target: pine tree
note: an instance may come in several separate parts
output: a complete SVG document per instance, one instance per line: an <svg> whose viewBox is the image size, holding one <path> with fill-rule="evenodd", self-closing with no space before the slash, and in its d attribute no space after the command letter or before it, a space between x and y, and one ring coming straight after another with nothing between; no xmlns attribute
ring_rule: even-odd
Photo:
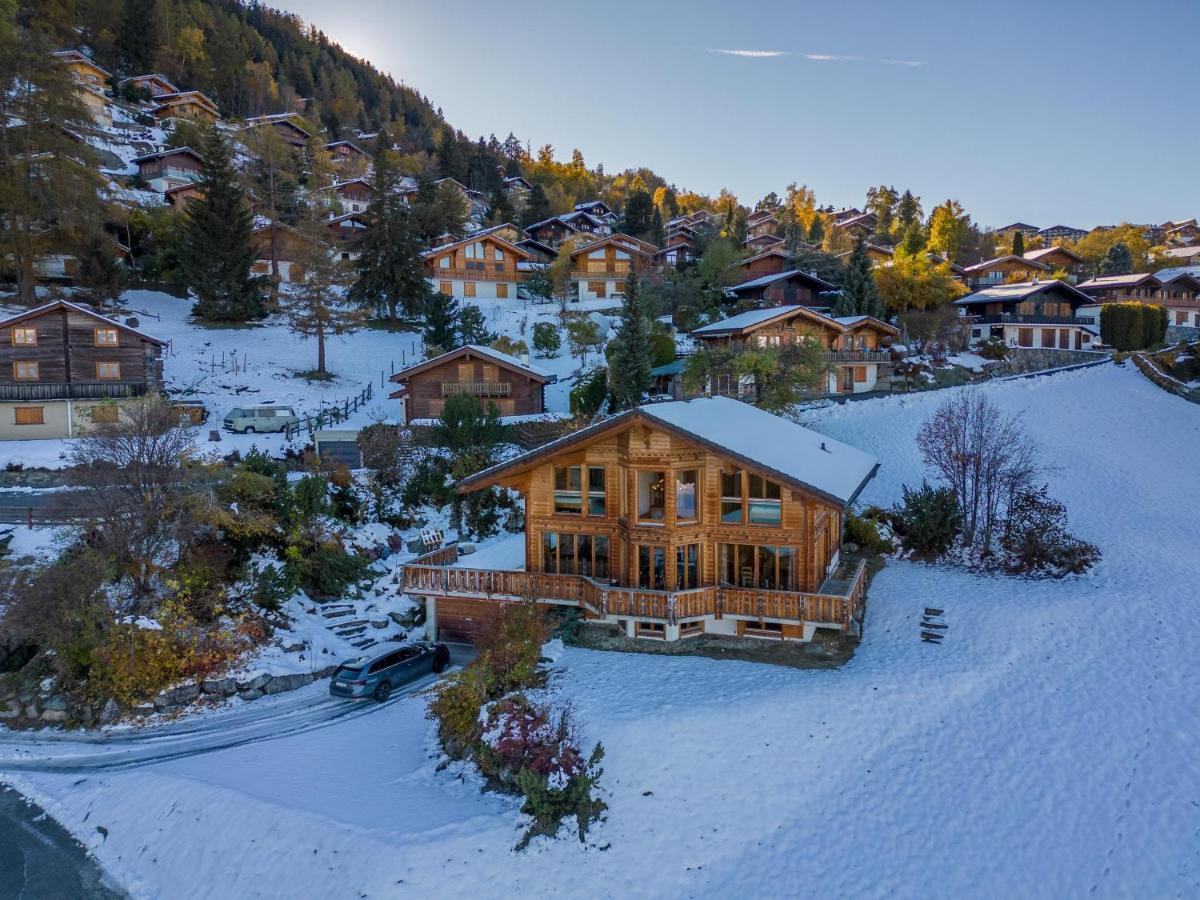
<svg viewBox="0 0 1200 900"><path fill-rule="evenodd" d="M252 242L253 221L249 206L233 165L231 147L218 130L210 128L205 131L200 150L203 160L202 177L198 185L201 197L188 204L182 231L180 262L187 283L196 296L193 313L204 320L241 322L260 317L265 313L260 280L251 274L256 255Z"/></svg>
<svg viewBox="0 0 1200 900"><path fill-rule="evenodd" d="M467 160L456 133L452 128L446 127L443 132L436 151L438 167L443 177L453 178L461 182L467 180Z"/></svg>
<svg viewBox="0 0 1200 900"><path fill-rule="evenodd" d="M609 375L610 390L616 411L631 408L640 405L651 384L650 367L651 357L650 320L637 276L631 273L627 279L618 332L613 341L613 350L610 358Z"/></svg>
<svg viewBox="0 0 1200 900"><path fill-rule="evenodd" d="M1128 246L1121 241L1109 248L1101 262L1100 269L1100 276L1120 275L1131 274L1133 270L1133 259L1132 254Z"/></svg>
<svg viewBox="0 0 1200 900"><path fill-rule="evenodd" d="M351 300L395 322L400 311L410 318L420 314L430 293L421 253L423 245L414 227L409 208L399 193L399 175L394 164L387 132L381 132L375 146L372 200L367 214L368 226L357 241L356 277L349 294Z"/></svg>
<svg viewBox="0 0 1200 900"><path fill-rule="evenodd" d="M658 247L662 247L665 243L665 230L662 216L658 208L655 207L652 214L648 238L649 241Z"/></svg>
<svg viewBox="0 0 1200 900"><path fill-rule="evenodd" d="M652 223L653 203L650 195L645 189L635 189L630 191L625 200L621 230L624 233L634 237L642 238L647 235L650 230Z"/></svg>
<svg viewBox="0 0 1200 900"><path fill-rule="evenodd" d="M906 189L899 199L896 209L896 218L899 229L906 230L914 224L920 222L923 213L919 198L913 195L911 191Z"/></svg>
<svg viewBox="0 0 1200 900"><path fill-rule="evenodd" d="M422 333L427 358L437 354L455 349L459 346L458 336L459 332L459 312L456 299L439 292L432 295L425 305L425 323Z"/></svg>
<svg viewBox="0 0 1200 900"><path fill-rule="evenodd" d="M524 208L520 217L520 224L523 228L549 218L552 213L549 200L542 185L538 183L534 183L531 189Z"/></svg>
<svg viewBox="0 0 1200 900"><path fill-rule="evenodd" d="M463 344L490 345L498 336L487 329L486 319L480 307L472 304L466 304L459 310L457 325L459 342Z"/></svg>
<svg viewBox="0 0 1200 900"><path fill-rule="evenodd" d="M1024 233L1018 230L1014 232L1012 242L1011 255L1016 256L1024 256L1025 250L1025 246Z"/></svg>
<svg viewBox="0 0 1200 900"><path fill-rule="evenodd" d="M490 208L489 217L490 223L494 225L512 222L514 215L514 211L508 196L500 187L492 192L489 204Z"/></svg>
<svg viewBox="0 0 1200 900"><path fill-rule="evenodd" d="M842 292L834 302L833 311L836 316L870 315L879 318L884 314L883 305L879 297L875 282L872 264L868 253L865 239L860 235L856 240L848 261L842 287Z"/></svg>
<svg viewBox="0 0 1200 900"><path fill-rule="evenodd" d="M118 50L124 67L129 74L142 74L155 71L158 53L164 37L158 0L125 0L124 10L117 39Z"/></svg>
<svg viewBox="0 0 1200 900"><path fill-rule="evenodd" d="M913 256L925 248L926 237L919 221L913 221L908 224L903 233L900 244L896 251L901 251L908 255Z"/></svg>

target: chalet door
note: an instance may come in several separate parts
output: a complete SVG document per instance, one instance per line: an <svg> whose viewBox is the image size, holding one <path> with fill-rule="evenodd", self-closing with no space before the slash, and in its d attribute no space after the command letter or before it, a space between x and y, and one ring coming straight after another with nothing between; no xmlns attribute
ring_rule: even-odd
<svg viewBox="0 0 1200 900"><path fill-rule="evenodd" d="M636 586L643 589L656 590L667 590L666 557L666 550L665 546L637 544L636 548L635 561L636 565L635 580Z"/></svg>

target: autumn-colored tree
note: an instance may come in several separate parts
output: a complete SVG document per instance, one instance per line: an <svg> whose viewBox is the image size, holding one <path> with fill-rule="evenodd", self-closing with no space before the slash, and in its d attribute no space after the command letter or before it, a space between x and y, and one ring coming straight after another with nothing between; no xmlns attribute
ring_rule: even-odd
<svg viewBox="0 0 1200 900"><path fill-rule="evenodd" d="M1103 261L1111 249L1118 244L1123 244L1129 251L1133 271L1138 272L1147 270L1151 264L1149 253L1149 244L1145 237L1142 229L1128 223L1123 223L1113 228L1095 229L1077 242L1073 248L1084 260L1082 267L1085 272L1093 275L1100 274Z"/></svg>
<svg viewBox="0 0 1200 900"><path fill-rule="evenodd" d="M967 289L960 282L955 280L948 264L935 262L922 248L911 254L903 244L896 248L891 264L875 269L875 282L880 297L888 310L898 313L914 310L934 309L945 305L967 293Z"/></svg>
<svg viewBox="0 0 1200 900"><path fill-rule="evenodd" d="M930 213L928 247L953 261L957 258L963 240L969 217L965 214L960 203L956 200L948 199L937 207Z"/></svg>

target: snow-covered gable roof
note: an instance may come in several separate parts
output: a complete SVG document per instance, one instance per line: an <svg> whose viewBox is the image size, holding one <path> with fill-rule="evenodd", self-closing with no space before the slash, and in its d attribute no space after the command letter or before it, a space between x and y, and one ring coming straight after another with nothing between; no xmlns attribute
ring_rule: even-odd
<svg viewBox="0 0 1200 900"><path fill-rule="evenodd" d="M964 268L964 272L970 274L985 272L999 265L1010 262L1017 263L1027 267L1049 271L1050 267L1031 258L1011 254L983 261Z"/></svg>
<svg viewBox="0 0 1200 900"><path fill-rule="evenodd" d="M723 396L643 405L595 424L468 477L457 484L462 493L493 483L500 475L522 469L540 459L640 419L653 426L659 426L791 486L813 493L844 507L853 501L879 467L874 456L756 407Z"/></svg>
<svg viewBox="0 0 1200 900"><path fill-rule="evenodd" d="M1134 273L1130 274L1094 277L1077 285L1080 290L1084 291L1090 288L1099 289L1110 287L1129 287L1141 285L1147 282L1158 283L1158 279L1151 273Z"/></svg>
<svg viewBox="0 0 1200 900"><path fill-rule="evenodd" d="M1067 283L1059 280L1049 280L1038 282L1026 282L998 285L981 290L954 301L955 305L964 306L983 304L990 302L1009 303L1017 302L1040 293L1051 292L1064 293L1071 302L1078 303L1092 303L1093 299Z"/></svg>
<svg viewBox="0 0 1200 900"><path fill-rule="evenodd" d="M103 315L92 309L64 300L57 300L25 311L6 319L0 321L0 330L57 309L65 309L79 313L101 322L107 326L112 326L158 346L166 346L167 342L152 336L135 328Z"/></svg>
<svg viewBox="0 0 1200 900"><path fill-rule="evenodd" d="M1196 278L1200 278L1200 265L1196 266L1185 266L1164 268L1154 273L1157 278L1165 284L1183 276L1190 276Z"/></svg>
<svg viewBox="0 0 1200 900"><path fill-rule="evenodd" d="M836 291L837 289L834 285L816 276L798 269L792 269L777 273L766 275L732 286L728 290L735 293L739 291L763 287L780 280L784 280L792 278L801 278L809 280L820 291Z"/></svg>
<svg viewBox="0 0 1200 900"><path fill-rule="evenodd" d="M508 368L523 372L542 380L549 380L557 378L553 373L512 356L482 345L468 344L419 363L407 367L390 376L389 380L397 382L404 381L413 374L436 365L449 359L467 352L489 359Z"/></svg>
<svg viewBox="0 0 1200 900"><path fill-rule="evenodd" d="M1028 260L1039 261L1046 257L1056 253L1063 254L1073 259L1077 262L1083 262L1082 257L1073 251L1065 247L1057 246L1052 246L1029 251L1024 254L1024 258Z"/></svg>
<svg viewBox="0 0 1200 900"><path fill-rule="evenodd" d="M835 320L800 305L787 305L747 311L693 330L692 335L704 337L710 337L736 333L757 328L776 320L799 314L805 314L836 327Z"/></svg>

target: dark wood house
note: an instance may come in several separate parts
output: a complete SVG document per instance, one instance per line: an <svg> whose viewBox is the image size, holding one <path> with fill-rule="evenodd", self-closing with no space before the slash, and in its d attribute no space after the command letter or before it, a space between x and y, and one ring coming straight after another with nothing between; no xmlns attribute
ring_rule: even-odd
<svg viewBox="0 0 1200 900"><path fill-rule="evenodd" d="M165 342L79 305L58 300L0 321L0 439L69 437L87 428L88 423L116 416L120 400L158 391L162 385L162 354Z"/></svg>
<svg viewBox="0 0 1200 900"><path fill-rule="evenodd" d="M539 414L545 412L544 387L556 377L521 360L480 345L467 345L396 372L389 379L400 387L389 396L404 402L404 421L407 425L414 420L435 418L441 415L446 398L461 394L469 394L496 405L501 415L507 416Z"/></svg>
<svg viewBox="0 0 1200 900"><path fill-rule="evenodd" d="M750 279L727 289L727 293L741 300L755 301L765 306L796 304L821 308L830 307L831 301L828 295L837 291L836 286L816 276L797 269L791 269Z"/></svg>
<svg viewBox="0 0 1200 900"><path fill-rule="evenodd" d="M587 621L620 626L629 637L675 640L705 633L809 641L819 627L853 632L859 625L864 581L862 563L841 560L842 516L877 469L875 457L777 416L725 397L649 404L609 418L459 482L460 493L497 485L515 490L525 497L524 555L507 569L478 569L412 564L404 569L404 591L427 599L427 623L445 639L472 639L482 631L503 604L529 597L546 604L576 606Z"/></svg>

